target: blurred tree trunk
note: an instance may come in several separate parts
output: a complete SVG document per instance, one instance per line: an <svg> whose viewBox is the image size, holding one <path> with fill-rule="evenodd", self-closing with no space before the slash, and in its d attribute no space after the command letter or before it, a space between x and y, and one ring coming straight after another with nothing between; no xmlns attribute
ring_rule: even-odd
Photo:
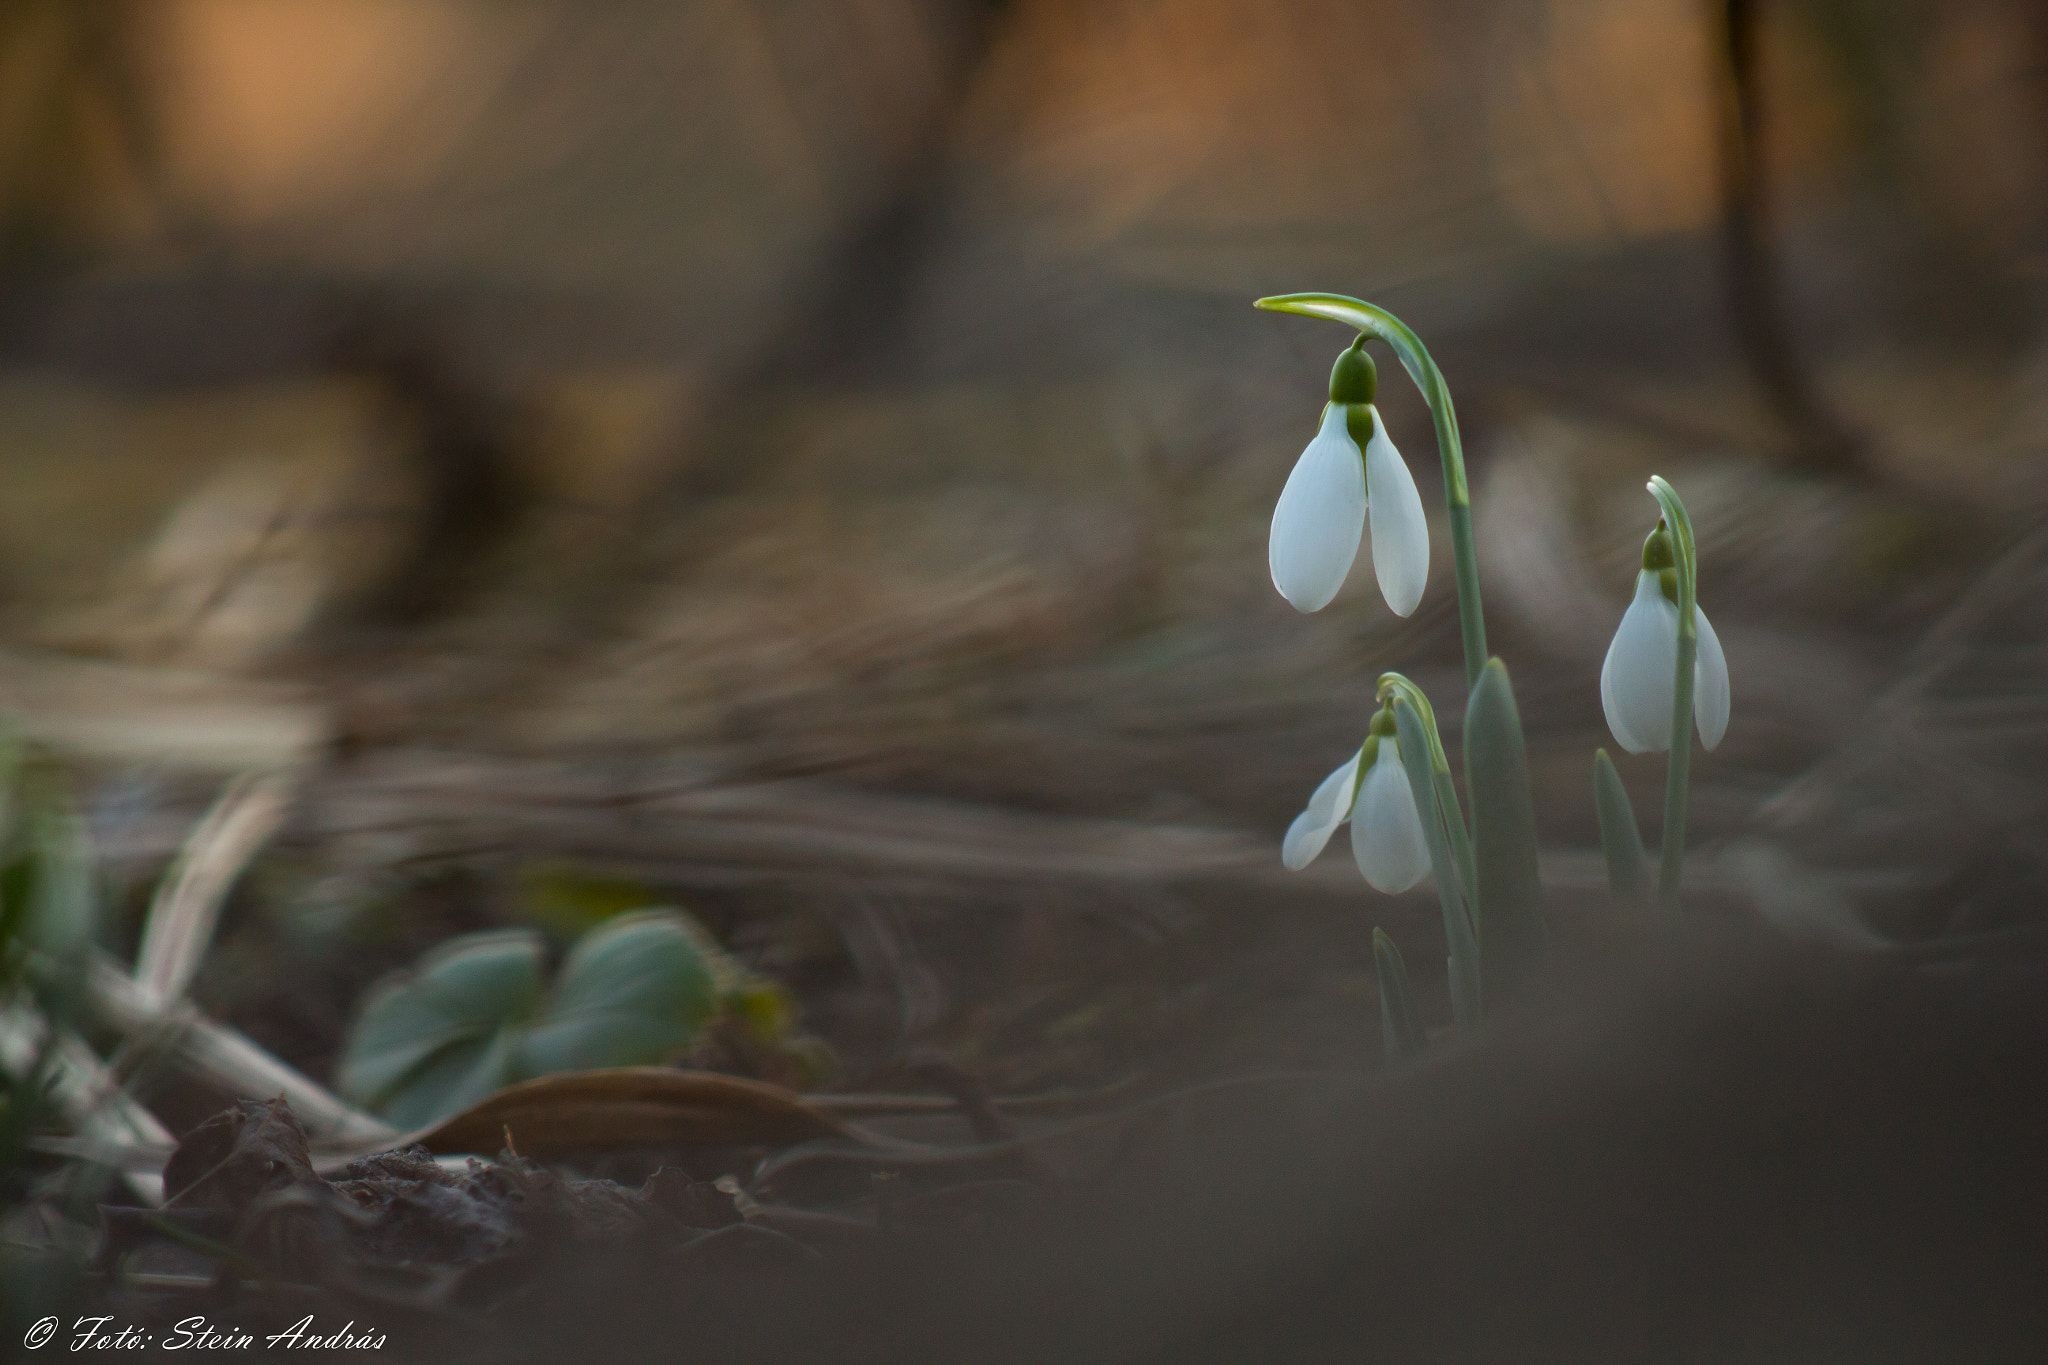
<svg viewBox="0 0 2048 1365"><path fill-rule="evenodd" d="M1810 472L1840 475L1865 475L1867 437L1844 420L1822 395L1790 322L1784 278L1773 244L1775 227L1764 155L1766 150L1760 58L1761 0L1722 0L1720 18L1722 74L1715 87L1723 92L1723 108L1717 124L1728 301L1736 337L1748 365L1768 404L1793 441L1787 463Z"/></svg>

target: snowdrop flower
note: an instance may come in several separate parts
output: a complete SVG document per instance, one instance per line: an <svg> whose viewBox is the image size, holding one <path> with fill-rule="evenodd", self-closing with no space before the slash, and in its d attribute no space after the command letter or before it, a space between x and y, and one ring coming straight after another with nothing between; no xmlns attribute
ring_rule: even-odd
<svg viewBox="0 0 2048 1365"><path fill-rule="evenodd" d="M1389 607L1399 616L1411 615L1422 597L1429 564L1428 528L1416 483L1385 431L1375 407L1376 374L1361 337L1334 365L1321 427L1294 467L1275 507L1269 543L1269 566L1276 588L1295 608L1306 613L1319 610L1335 597L1355 559L1369 515L1374 569Z"/></svg>
<svg viewBox="0 0 2048 1365"><path fill-rule="evenodd" d="M1661 523L1645 543L1634 599L1623 617L1607 653L1601 674L1601 694L1607 722L1617 742L1630 753L1661 752L1670 748L1675 686L1678 620L1676 573L1670 536ZM1703 610L1696 610L1698 644L1694 675L1694 720L1703 745L1711 751L1722 740L1729 719L1730 693L1727 665L1720 643Z"/></svg>
<svg viewBox="0 0 2048 1365"><path fill-rule="evenodd" d="M1354 857L1367 882L1382 892L1397 893L1415 886L1430 870L1429 853L1419 813L1399 751L1391 708L1376 714L1370 734L1359 752L1324 779L1288 830L1282 846L1283 864L1293 871L1303 869L1322 851L1338 826L1349 819Z"/></svg>

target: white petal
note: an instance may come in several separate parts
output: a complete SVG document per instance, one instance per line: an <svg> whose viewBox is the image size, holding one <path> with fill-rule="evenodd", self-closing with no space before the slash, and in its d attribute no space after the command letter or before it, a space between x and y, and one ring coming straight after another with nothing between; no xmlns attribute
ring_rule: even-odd
<svg viewBox="0 0 2048 1365"><path fill-rule="evenodd" d="M1607 722L1617 742L1630 753L1657 752L1669 749L1676 669L1677 609L1662 594L1658 573L1646 570L1639 573L1636 595L1620 623L1604 661L1601 678L1601 694Z"/></svg>
<svg viewBox="0 0 2048 1365"><path fill-rule="evenodd" d="M1725 735L1730 711L1730 685L1725 655L1704 611L1696 608L1698 650L1695 671L1695 719L1703 745L1708 750L1714 749Z"/></svg>
<svg viewBox="0 0 2048 1365"><path fill-rule="evenodd" d="M1283 864L1291 870L1302 870L1322 851L1335 829L1350 813L1356 785L1359 754L1355 752L1350 760L1329 774L1313 793L1306 808L1293 822L1283 840Z"/></svg>
<svg viewBox="0 0 2048 1365"><path fill-rule="evenodd" d="M1352 817L1352 845L1356 863L1368 882L1382 892L1397 893L1415 886L1430 870L1428 847L1410 784L1395 741L1390 737L1381 740L1378 759L1363 778Z"/></svg>
<svg viewBox="0 0 2048 1365"><path fill-rule="evenodd" d="M1304 613L1319 610L1334 598L1355 560L1366 517L1366 482L1360 450L1347 432L1344 406L1329 404L1318 434L1303 452L1281 492L1272 521L1269 545L1269 566L1275 586L1291 604Z"/></svg>
<svg viewBox="0 0 2048 1365"><path fill-rule="evenodd" d="M1372 410L1373 433L1363 453L1370 512L1373 562L1381 590L1392 611L1405 618L1415 610L1423 594L1429 567L1429 535L1423 505L1412 474L1387 436L1377 410Z"/></svg>

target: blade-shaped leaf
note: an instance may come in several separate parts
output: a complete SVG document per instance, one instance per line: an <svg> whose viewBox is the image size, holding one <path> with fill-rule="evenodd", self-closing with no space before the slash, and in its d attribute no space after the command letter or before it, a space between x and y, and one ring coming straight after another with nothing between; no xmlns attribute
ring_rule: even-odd
<svg viewBox="0 0 2048 1365"><path fill-rule="evenodd" d="M80 962L94 935L95 915L91 860L84 823L70 802L59 773L47 761L27 765L21 775L22 820L28 867L23 920L18 928L26 942L57 962L69 965Z"/></svg>
<svg viewBox="0 0 2048 1365"><path fill-rule="evenodd" d="M1453 1015L1461 1028L1476 1028L1481 1018L1480 947L1462 872L1448 842L1445 828L1448 821L1463 821L1457 808L1444 809L1445 790L1434 781L1429 745L1419 715L1406 699L1396 699L1393 708L1402 759L1423 825L1437 887L1450 956L1457 969L1452 976Z"/></svg>
<svg viewBox="0 0 2048 1365"><path fill-rule="evenodd" d="M20 788L26 756L25 745L10 723L0 717L0 848L8 849L8 856L12 858L17 838L15 827L20 811Z"/></svg>
<svg viewBox="0 0 2048 1365"><path fill-rule="evenodd" d="M1384 1045L1387 1062L1392 1063L1419 1056L1425 1047L1425 1035L1410 994L1404 960L1390 936L1376 926L1373 937L1375 962L1380 990Z"/></svg>
<svg viewBox="0 0 2048 1365"><path fill-rule="evenodd" d="M1469 797L1472 802L1480 936L1488 1001L1510 998L1527 978L1547 944L1533 807L1522 728L1506 666L1497 657L1486 664L1468 702L1464 747Z"/></svg>
<svg viewBox="0 0 2048 1365"><path fill-rule="evenodd" d="M1629 797L1615 766L1605 748L1595 750L1595 805L1608 874L1610 893L1617 905L1639 908L1648 904L1651 886L1650 866Z"/></svg>

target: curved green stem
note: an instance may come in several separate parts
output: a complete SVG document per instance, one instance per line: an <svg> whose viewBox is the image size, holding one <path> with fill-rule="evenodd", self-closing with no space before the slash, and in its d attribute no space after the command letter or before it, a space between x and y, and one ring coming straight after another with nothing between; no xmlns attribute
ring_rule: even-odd
<svg viewBox="0 0 2048 1365"><path fill-rule="evenodd" d="M1660 476L1653 476L1646 487L1660 505L1673 545L1678 592L1678 621L1674 698L1658 892L1660 905L1676 908L1683 868L1697 651L1696 544L1688 514L1674 487Z"/></svg>
<svg viewBox="0 0 2048 1365"><path fill-rule="evenodd" d="M1450 770L1447 758L1434 717L1433 708L1425 693L1405 675L1389 670L1379 677L1374 698L1384 706L1391 696L1406 700L1415 708L1422 723L1428 742L1432 772L1448 775Z"/></svg>
<svg viewBox="0 0 2048 1365"><path fill-rule="evenodd" d="M1375 697L1384 704L1391 697L1406 701L1415 709L1428 743L1433 789L1443 817L1462 883L1462 895L1469 909L1476 882L1476 867L1471 837L1463 815L1451 775L1451 770L1429 700L1419 687L1399 672L1388 671L1380 676Z"/></svg>
<svg viewBox="0 0 2048 1365"><path fill-rule="evenodd" d="M1441 788L1434 782L1429 753L1433 724L1426 727L1421 714L1406 695L1396 695L1391 705L1402 744L1399 751L1419 813L1430 810L1422 826L1436 882L1445 931L1454 1018L1462 1029L1477 1029L1482 1017L1482 974L1476 910L1468 895L1469 880L1456 863L1445 836L1446 827L1462 824L1462 817L1441 807Z"/></svg>
<svg viewBox="0 0 2048 1365"><path fill-rule="evenodd" d="M1474 686L1488 657L1467 480L1455 411L1443 376L1417 335L1390 312L1355 298L1327 293L1306 293L1262 298L1254 305L1260 309L1318 317L1344 323L1387 344L1394 351L1429 406L1433 416L1446 494L1468 686Z"/></svg>

